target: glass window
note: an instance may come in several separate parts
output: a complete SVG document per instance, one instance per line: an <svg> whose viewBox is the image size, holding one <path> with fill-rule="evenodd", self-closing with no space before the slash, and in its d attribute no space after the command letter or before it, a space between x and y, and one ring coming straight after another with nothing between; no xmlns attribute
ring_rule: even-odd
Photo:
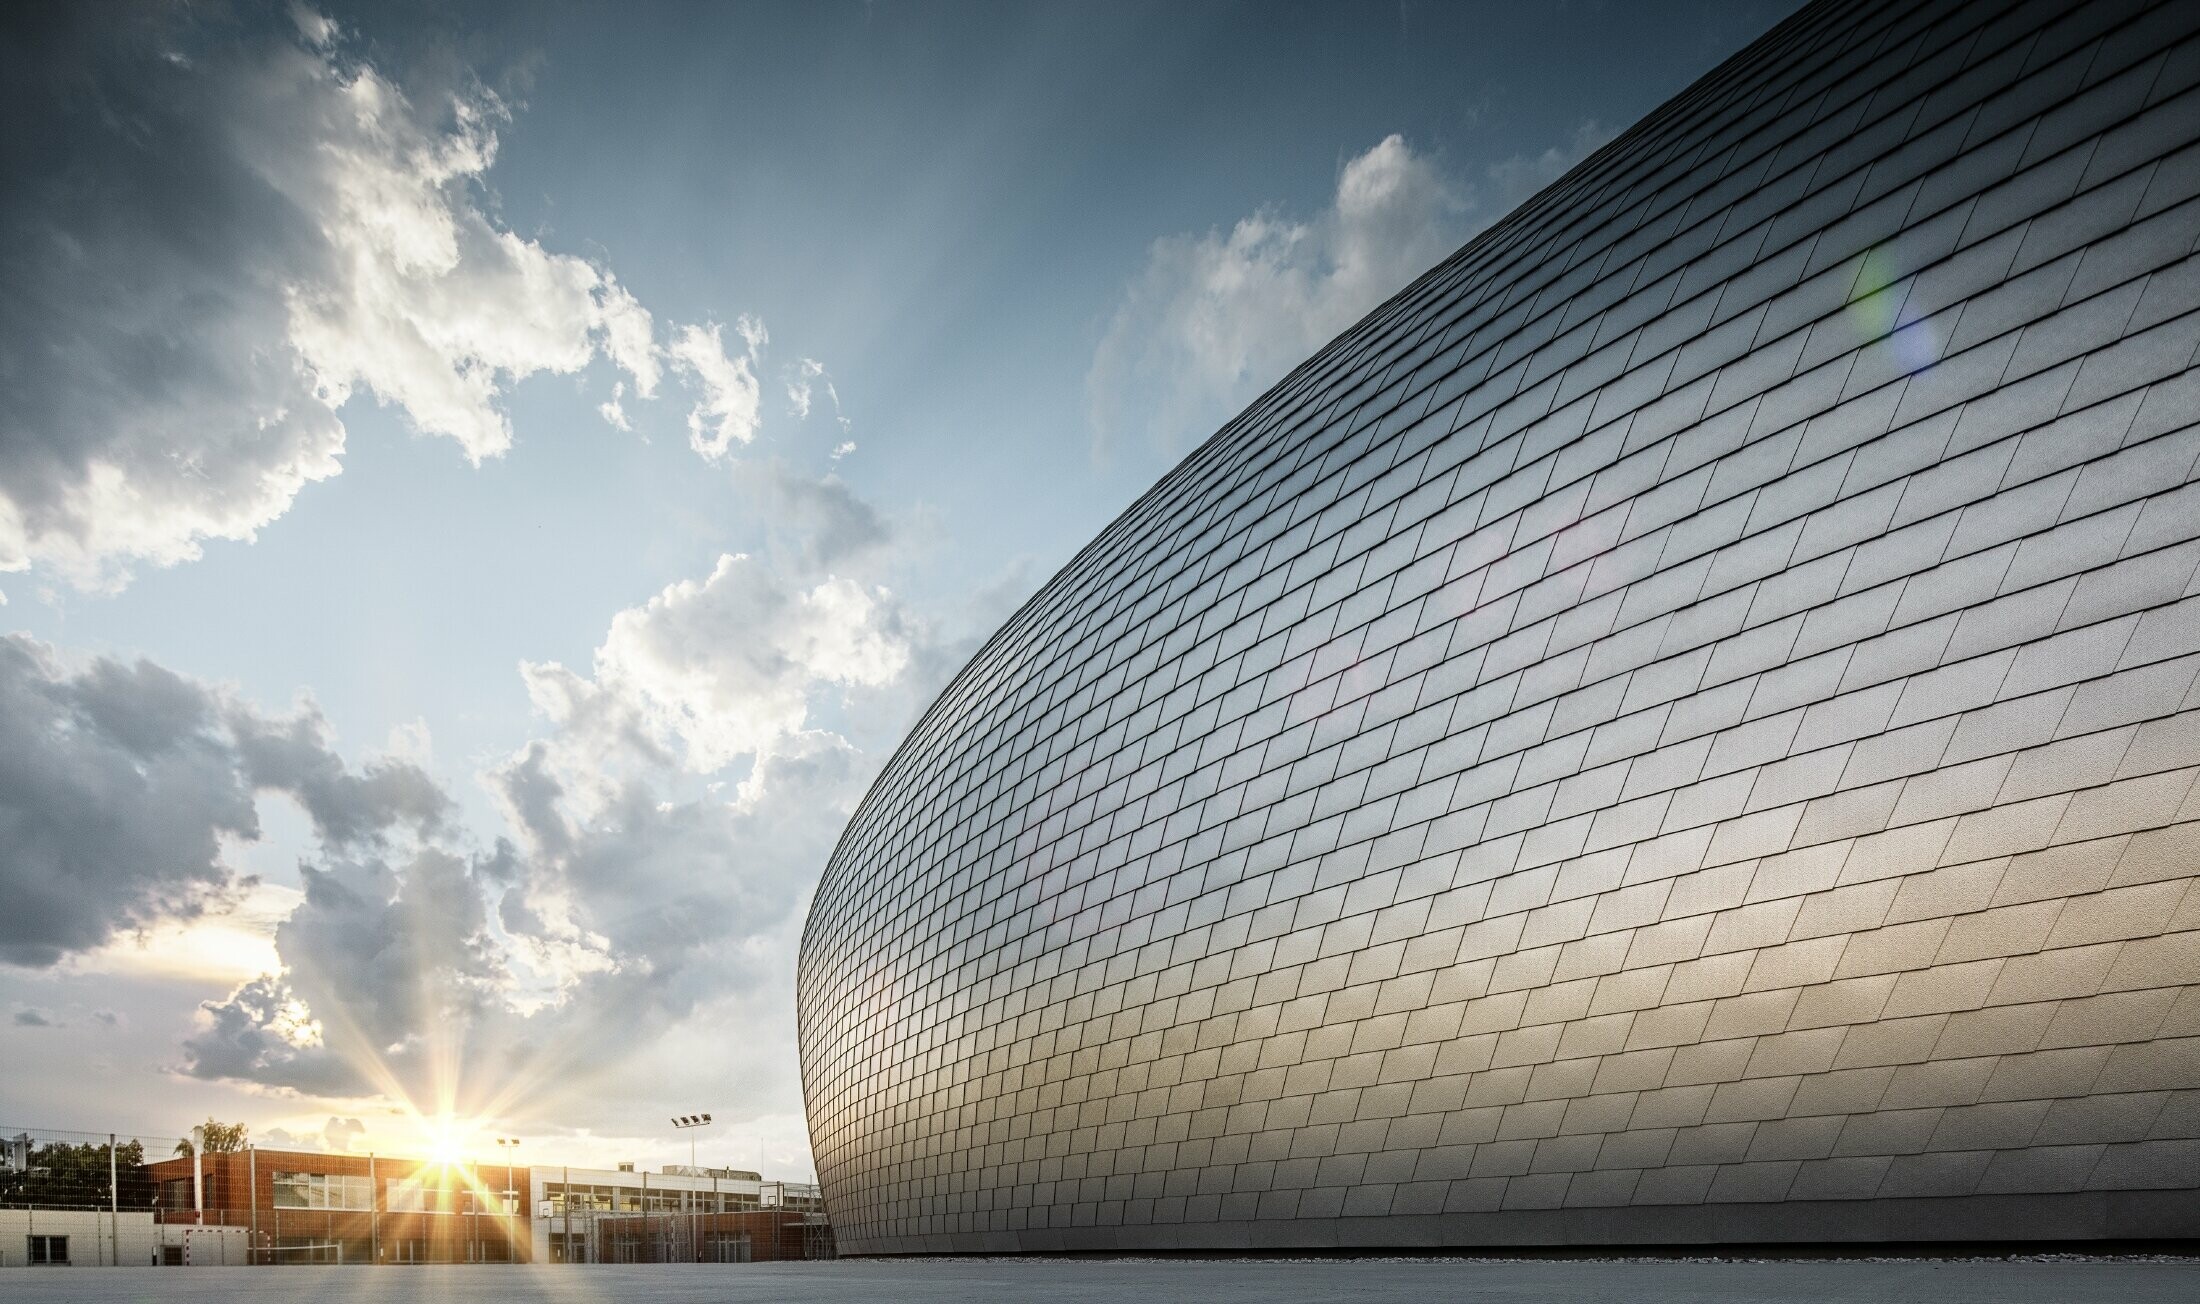
<svg viewBox="0 0 2200 1304"><path fill-rule="evenodd" d="M369 1178L358 1176L276 1171L272 1177L273 1206L277 1208L366 1211L372 1208L372 1185Z"/></svg>
<svg viewBox="0 0 2200 1304"><path fill-rule="evenodd" d="M69 1263L69 1237L65 1235L29 1235L27 1239L27 1252L28 1262L33 1265L65 1265Z"/></svg>
<svg viewBox="0 0 2200 1304"><path fill-rule="evenodd" d="M385 1210L390 1212L461 1213L505 1213L511 1211L502 1193L480 1193L457 1184L463 1179L445 1176L441 1181L417 1177L391 1178L385 1180ZM552 1203L557 1201L557 1187L550 1187Z"/></svg>
<svg viewBox="0 0 2200 1304"><path fill-rule="evenodd" d="M312 1175L277 1171L272 1177L272 1203L274 1207L301 1209L313 1207L310 1202L313 1193L311 1187Z"/></svg>
<svg viewBox="0 0 2200 1304"><path fill-rule="evenodd" d="M426 1208L423 1184L416 1178L392 1178L386 1180L386 1209L391 1212L423 1212Z"/></svg>

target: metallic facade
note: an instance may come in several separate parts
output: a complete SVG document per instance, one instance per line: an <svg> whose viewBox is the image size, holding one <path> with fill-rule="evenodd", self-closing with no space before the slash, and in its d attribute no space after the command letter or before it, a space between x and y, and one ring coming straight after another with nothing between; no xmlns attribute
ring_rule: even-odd
<svg viewBox="0 0 2200 1304"><path fill-rule="evenodd" d="M919 723L853 818L820 885L802 946L799 1005L809 1121L835 1231L847 1253L2200 1235L2200 415L2200 6L1815 4L1696 84L1305 363L1137 502L994 637Z"/></svg>

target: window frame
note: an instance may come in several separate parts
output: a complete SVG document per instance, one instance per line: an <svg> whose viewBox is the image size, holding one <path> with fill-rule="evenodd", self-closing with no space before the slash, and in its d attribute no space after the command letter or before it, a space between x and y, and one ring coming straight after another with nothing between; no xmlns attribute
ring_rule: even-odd
<svg viewBox="0 0 2200 1304"><path fill-rule="evenodd" d="M72 1261L69 1255L69 1234L28 1233L26 1237L27 1263L31 1266L70 1266Z"/></svg>

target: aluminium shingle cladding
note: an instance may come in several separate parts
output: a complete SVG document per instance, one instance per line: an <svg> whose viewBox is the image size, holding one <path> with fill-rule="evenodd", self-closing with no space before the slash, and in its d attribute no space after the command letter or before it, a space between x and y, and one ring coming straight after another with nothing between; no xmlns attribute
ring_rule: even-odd
<svg viewBox="0 0 2200 1304"><path fill-rule="evenodd" d="M800 953L799 1012L809 1123L838 1243L848 1253L1530 1242L2200 1235L2200 483L2200 5L1814 4L1692 87L1324 349L1176 468L1046 586L966 667L907 739L849 824L819 887Z"/></svg>

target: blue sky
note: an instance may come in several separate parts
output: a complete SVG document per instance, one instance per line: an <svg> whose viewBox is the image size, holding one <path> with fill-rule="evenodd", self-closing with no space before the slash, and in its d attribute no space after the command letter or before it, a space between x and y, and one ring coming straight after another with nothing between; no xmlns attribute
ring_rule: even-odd
<svg viewBox="0 0 2200 1304"><path fill-rule="evenodd" d="M952 5L138 7L111 24L17 16L6 31L10 118L34 125L7 147L0 434L1 731L0 888L33 903L0 938L0 1124L177 1131L208 1111L293 1138L400 1150L442 1123L530 1137L537 1156L675 1158L663 1115L713 1109L722 1160L792 1176L808 1166L791 1040L791 954L808 888L870 772L976 641L1200 438L1327 338L1781 17L1790 4L956 6Z"/></svg>

